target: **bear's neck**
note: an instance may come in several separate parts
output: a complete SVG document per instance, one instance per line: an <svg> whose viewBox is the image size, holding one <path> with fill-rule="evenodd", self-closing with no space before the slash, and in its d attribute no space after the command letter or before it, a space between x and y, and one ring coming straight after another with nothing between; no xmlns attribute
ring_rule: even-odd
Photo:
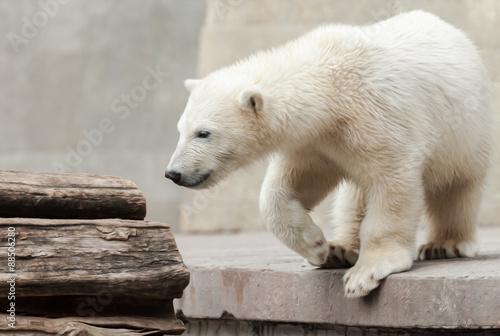
<svg viewBox="0 0 500 336"><path fill-rule="evenodd" d="M262 64L272 64L272 68L263 67L259 69L256 65L252 67L255 71L253 81L263 91L264 97L269 97L266 112L269 126L271 127L272 138L277 139L275 149L292 147L294 143L303 143L306 138L313 144L321 133L318 125L328 129L328 133L333 134L337 128L345 126L345 121L351 119L356 103L360 98L359 90L360 79L355 68L340 59L332 60L314 61L314 57L306 55L291 55L286 63L280 55L267 55L271 57Z"/></svg>

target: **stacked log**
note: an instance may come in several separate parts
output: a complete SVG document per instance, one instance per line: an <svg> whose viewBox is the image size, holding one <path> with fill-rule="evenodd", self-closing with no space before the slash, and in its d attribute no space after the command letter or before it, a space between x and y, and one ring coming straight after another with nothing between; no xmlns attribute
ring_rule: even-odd
<svg viewBox="0 0 500 336"><path fill-rule="evenodd" d="M60 218L71 219L86 218L90 219L111 218L134 219L143 220L146 214L146 201L142 193L133 182L114 176L105 176L89 174L72 174L38 173L10 170L0 170L0 217Z"/></svg>
<svg viewBox="0 0 500 336"><path fill-rule="evenodd" d="M132 182L117 177L82 174L46 174L0 170L0 218L0 232L2 244L0 259L4 261L6 272L0 274L0 293L8 293L0 297L0 335L152 335L179 334L184 331L184 324L175 317L172 302L174 298L179 298L189 281L189 273L184 265L169 226L158 222L144 221L146 203L143 195Z"/></svg>

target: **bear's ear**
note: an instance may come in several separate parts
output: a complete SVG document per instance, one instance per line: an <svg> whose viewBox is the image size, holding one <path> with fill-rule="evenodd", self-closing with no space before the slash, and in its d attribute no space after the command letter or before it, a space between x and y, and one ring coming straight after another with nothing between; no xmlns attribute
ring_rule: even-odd
<svg viewBox="0 0 500 336"><path fill-rule="evenodd" d="M189 92L191 92L193 88L197 86L201 81L200 79L188 79L184 81L184 84L186 88Z"/></svg>
<svg viewBox="0 0 500 336"><path fill-rule="evenodd" d="M239 97L238 102L240 106L244 111L256 113L262 110L264 104L262 94L258 91L254 89L246 89L241 93Z"/></svg>

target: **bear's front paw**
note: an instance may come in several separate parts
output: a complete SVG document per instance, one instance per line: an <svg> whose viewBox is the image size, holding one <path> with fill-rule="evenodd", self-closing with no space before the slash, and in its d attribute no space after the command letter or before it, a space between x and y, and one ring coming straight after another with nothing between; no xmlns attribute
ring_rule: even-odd
<svg viewBox="0 0 500 336"><path fill-rule="evenodd" d="M328 258L324 263L319 266L322 268L347 268L353 266L356 262L358 258L358 253L354 252L334 243L329 242L329 246L330 250Z"/></svg>
<svg viewBox="0 0 500 336"><path fill-rule="evenodd" d="M299 254L303 255L306 260L313 266L320 266L325 263L329 259L329 255L330 249L327 241L324 238L319 240L312 246L305 246L301 249L302 251L298 250Z"/></svg>
<svg viewBox="0 0 500 336"><path fill-rule="evenodd" d="M473 241L466 241L457 243L456 241L452 240L447 240L443 241L437 242L432 242L419 246L418 256L419 260L434 259L450 258L461 257L474 257L478 251L478 245Z"/></svg>
<svg viewBox="0 0 500 336"><path fill-rule="evenodd" d="M375 267L373 267L362 265L357 265L350 269L345 275L343 279L344 283L345 295L348 297L352 298L364 296L368 294L374 289L379 286L379 281L384 277L377 276Z"/></svg>
<svg viewBox="0 0 500 336"><path fill-rule="evenodd" d="M377 253L377 251L365 251L371 255L365 259L360 258L354 267L347 271L343 278L344 282L345 296L351 298L365 296L371 292L374 289L379 286L381 280L385 278L392 273L404 271L410 269L412 264L412 259L409 253L400 253L396 252L390 253Z"/></svg>

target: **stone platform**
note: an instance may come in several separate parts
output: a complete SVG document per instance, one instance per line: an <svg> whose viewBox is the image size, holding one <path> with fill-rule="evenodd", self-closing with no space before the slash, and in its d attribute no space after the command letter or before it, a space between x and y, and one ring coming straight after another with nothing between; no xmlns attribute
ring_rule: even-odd
<svg viewBox="0 0 500 336"><path fill-rule="evenodd" d="M268 232L249 232L237 234L197 235L180 235L176 238L185 262L191 273L191 282L184 292L184 297L175 303L177 312L187 320L187 335L340 335L349 334L377 335L384 331L384 335L425 334L461 334L500 335L500 227L482 227L479 236L482 248L479 257L471 258L416 262L411 271L391 275L369 296L359 299L348 299L344 297L342 281L345 269L317 270L284 246Z"/></svg>

